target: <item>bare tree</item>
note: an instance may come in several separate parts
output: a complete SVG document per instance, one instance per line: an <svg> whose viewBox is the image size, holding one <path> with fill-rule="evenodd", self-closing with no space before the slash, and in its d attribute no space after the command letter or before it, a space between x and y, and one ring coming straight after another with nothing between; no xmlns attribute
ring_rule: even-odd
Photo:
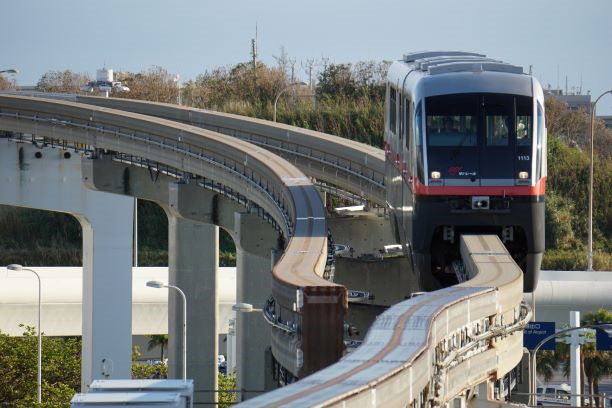
<svg viewBox="0 0 612 408"><path fill-rule="evenodd" d="M90 81L90 76L86 73L75 73L70 70L58 71L49 70L41 77L36 86L37 90L45 92L56 92L75 93L79 91L81 86Z"/></svg>
<svg viewBox="0 0 612 408"><path fill-rule="evenodd" d="M135 73L126 72L117 74L117 79L120 80L130 88L130 93L118 93L113 96L169 103L176 103L178 94L178 88L173 75L169 74L167 70L159 66L154 66L145 72Z"/></svg>
<svg viewBox="0 0 612 408"><path fill-rule="evenodd" d="M289 67L292 63L284 47L285 46L281 46L280 52L280 56L274 56L272 57L276 60L278 69L283 73L285 79L289 78Z"/></svg>
<svg viewBox="0 0 612 408"><path fill-rule="evenodd" d="M14 90L16 87L16 83L15 79L10 79L10 80L6 78L1 74L0 75L0 90Z"/></svg>

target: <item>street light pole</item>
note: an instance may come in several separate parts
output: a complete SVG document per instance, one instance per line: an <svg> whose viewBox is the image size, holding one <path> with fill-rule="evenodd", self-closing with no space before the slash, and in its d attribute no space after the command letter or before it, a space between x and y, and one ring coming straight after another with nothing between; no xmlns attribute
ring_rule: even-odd
<svg viewBox="0 0 612 408"><path fill-rule="evenodd" d="M7 70L0 70L0 74L5 73L13 74L17 74L18 72L18 70L14 69L9 69Z"/></svg>
<svg viewBox="0 0 612 408"><path fill-rule="evenodd" d="M276 97L274 102L274 106L273 121L276 122L277 112L277 102L281 95L291 87L297 85L306 85L306 83L302 82L293 82L288 85L279 92Z"/></svg>
<svg viewBox="0 0 612 408"><path fill-rule="evenodd" d="M37 328L38 336L38 352L37 375L37 400L38 404L41 404L42 394L42 341L41 318L41 283L40 276L34 270L22 267L24 266L17 264L11 264L7 266L7 270L18 271L28 271L34 273L34 274L38 280L38 324Z"/></svg>
<svg viewBox="0 0 612 408"><path fill-rule="evenodd" d="M597 102L605 95L612 92L612 90L608 90L600 95L593 104L591 110L590 123L591 127L590 142L591 146L590 153L590 169L589 192L589 221L588 244L587 271L593 271L593 245L592 241L593 237L593 187L594 171L593 167L594 147L594 120Z"/></svg>
<svg viewBox="0 0 612 408"><path fill-rule="evenodd" d="M530 380L530 389L529 393L532 402L529 404L532 406L537 406L536 383L536 353L545 343L554 338L569 332L589 328L612 328L612 323L596 323L594 324L590 324L584 325L577 327L572 327L565 329L559 331L555 333L548 336L539 342L533 350L531 354L532 362L530 366L531 367Z"/></svg>
<svg viewBox="0 0 612 408"><path fill-rule="evenodd" d="M184 293L179 287L172 285L167 285L160 281L148 281L146 284L147 286L155 288L172 288L178 291L182 297L183 301L183 362L182 377L184 381L186 380L187 352L186 354L187 346L187 304L186 297Z"/></svg>

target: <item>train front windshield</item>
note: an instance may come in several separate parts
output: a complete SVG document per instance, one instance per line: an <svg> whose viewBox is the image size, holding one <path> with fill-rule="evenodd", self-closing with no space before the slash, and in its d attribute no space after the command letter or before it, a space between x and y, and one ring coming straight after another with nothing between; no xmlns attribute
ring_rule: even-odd
<svg viewBox="0 0 612 408"><path fill-rule="evenodd" d="M482 185L496 185L512 183L519 178L519 172L524 177L531 169L531 159L533 132L532 98L524 96L501 94L456 94L427 97L425 100L427 161L429 180L441 178L459 185L478 182Z"/></svg>

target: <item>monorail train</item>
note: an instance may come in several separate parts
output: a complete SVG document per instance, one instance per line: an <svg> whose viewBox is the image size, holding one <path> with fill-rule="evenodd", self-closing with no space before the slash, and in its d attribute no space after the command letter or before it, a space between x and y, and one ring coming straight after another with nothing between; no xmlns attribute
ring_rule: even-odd
<svg viewBox="0 0 612 408"><path fill-rule="evenodd" d="M408 54L391 65L388 72L385 120L385 139L387 196L395 238L410 256L424 288L430 290L456 281L452 263L460 259L458 245L459 235L463 233L494 233L499 235L524 273L524 291L535 291L544 248L544 206L546 174L546 135L543 92L540 84L533 76L523 73L523 69L476 53L443 51Z"/></svg>

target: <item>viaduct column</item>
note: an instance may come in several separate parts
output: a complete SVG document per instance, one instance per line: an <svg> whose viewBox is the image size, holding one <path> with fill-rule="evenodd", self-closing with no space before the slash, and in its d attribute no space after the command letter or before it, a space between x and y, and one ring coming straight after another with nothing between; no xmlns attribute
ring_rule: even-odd
<svg viewBox="0 0 612 408"><path fill-rule="evenodd" d="M169 245L168 252L169 274L169 283L182 289L187 299L187 376L194 379L195 402L209 403L217 401L217 394L213 391L218 389L217 372L218 338L218 289L218 229L216 225L199 222L193 219L210 219L209 204L213 196L200 187L186 184L172 183L169 187L169 209L168 213L169 225ZM169 349L169 376L173 378L181 378L183 364L182 297L172 289L169 293L168 313Z"/></svg>
<svg viewBox="0 0 612 408"><path fill-rule="evenodd" d="M0 142L0 171L2 182L1 204L70 213L80 221L83 232L83 310L81 387L84 393L93 379L131 378L131 355L132 251L133 202L131 198L89 190L82 184L81 154L55 148L38 148L30 144L11 142L3 138Z"/></svg>
<svg viewBox="0 0 612 408"><path fill-rule="evenodd" d="M194 380L194 389L206 392L195 392L194 399L196 403L210 403L216 401L216 394L211 391L218 389L217 378L218 331L217 317L218 311L217 287L218 263L218 224L233 232L234 212L241 210L242 206L194 184L179 183L175 179L148 169L127 166L113 161L106 157L102 157L98 160L90 160L86 162L92 188L132 195L158 203L165 211L169 221L169 283L178 287L185 293L187 301L187 376ZM182 297L174 290L170 290L168 307L169 327L169 377L180 379L183 365L182 338Z"/></svg>
<svg viewBox="0 0 612 408"><path fill-rule="evenodd" d="M271 293L272 281L271 271L273 263L277 258L275 249L278 239L278 234L272 227L258 216L246 213L235 213L235 234L237 253L237 302L251 303L254 308L263 308L267 299ZM261 313L257 312L250 313L237 313L236 319L237 357L237 388L240 392L241 399L245 400L261 394L266 388L267 367L266 363L266 352L271 343L270 330Z"/></svg>

